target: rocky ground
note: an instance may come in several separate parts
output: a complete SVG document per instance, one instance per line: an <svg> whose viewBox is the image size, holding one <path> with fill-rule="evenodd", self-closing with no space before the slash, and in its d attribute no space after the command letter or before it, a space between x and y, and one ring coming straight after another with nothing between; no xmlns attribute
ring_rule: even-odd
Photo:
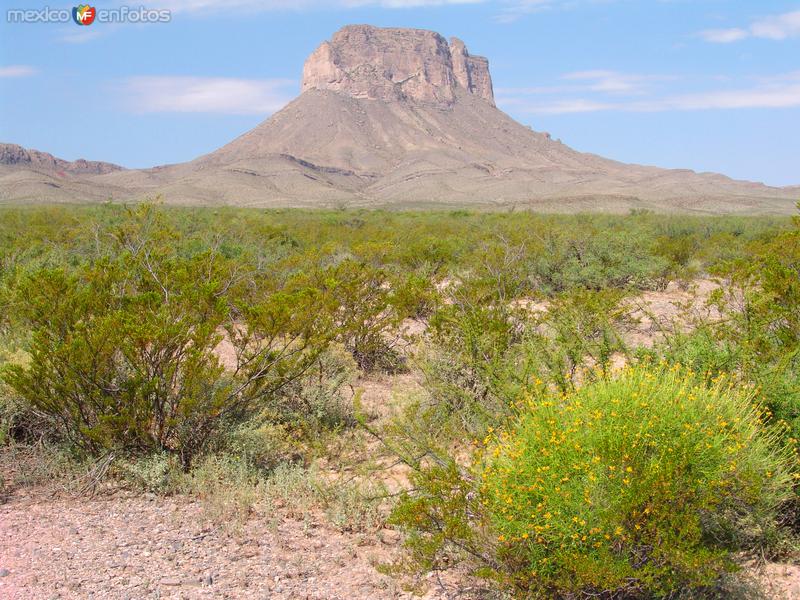
<svg viewBox="0 0 800 600"><path fill-rule="evenodd" d="M214 525L202 502L187 496L164 497L108 487L92 498L58 484L13 488L3 504L0 497L0 600L99 599L106 600L239 598L310 600L346 600L417 597L403 590L396 580L379 573L376 567L391 560L400 546L400 533L389 529L361 532L342 532L329 524L324 514L306 510L303 517L295 519L295 511L258 504L244 524ZM395 393L405 393L419 385L413 375L398 375L359 380L367 408L380 419L389 415ZM431 576L423 599L486 597L467 587L458 588ZM404 474L397 466L382 472L388 489L397 489ZM2 461L2 466L15 472L25 467Z"/></svg>
<svg viewBox="0 0 800 600"><path fill-rule="evenodd" d="M342 532L328 525L323 515L297 520L280 513L255 513L242 527L234 530L213 525L206 520L201 502L184 497L166 497L117 491L91 498L62 495L54 497L48 489L18 489L0 508L0 600L60 600L213 599L361 600L418 598L402 589L396 581L377 572L376 566L391 559L398 549L401 536L391 529L364 534ZM800 567L786 563L748 569L765 593L753 596L747 587L737 598L800 599ZM489 599L493 595L464 585L457 588L455 578L446 583L431 576L423 600Z"/></svg>
<svg viewBox="0 0 800 600"><path fill-rule="evenodd" d="M276 515L256 515L235 533L206 525L200 504L181 497L166 498L120 492L91 499L53 498L35 492L15 495L0 510L0 598L19 600L66 599L234 598L344 600L386 598L411 598L395 581L376 572L375 565L390 558L400 539L395 531L385 530L369 536L342 533L325 525L324 519L299 521ZM433 585L427 598L452 598Z"/></svg>

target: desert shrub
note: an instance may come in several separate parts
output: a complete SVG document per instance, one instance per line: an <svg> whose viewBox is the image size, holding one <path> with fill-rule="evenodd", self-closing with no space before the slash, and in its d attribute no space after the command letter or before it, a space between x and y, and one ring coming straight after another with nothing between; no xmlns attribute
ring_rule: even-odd
<svg viewBox="0 0 800 600"><path fill-rule="evenodd" d="M298 519L309 520L319 514L324 514L330 524L343 531L358 532L373 532L381 527L385 521L385 513L381 504L387 495L382 485L349 478L341 480L325 477L315 465L305 469L302 465L284 463L276 468L266 480L263 490L263 496L273 507L282 509L288 516Z"/></svg>
<svg viewBox="0 0 800 600"><path fill-rule="evenodd" d="M63 267L39 269L19 280L15 309L31 331L29 365L9 365L2 374L8 385L34 408L54 418L72 444L94 454L109 450L132 452L166 451L178 454L185 469L223 423L243 418L304 372L331 339L321 291L303 287L266 291L246 297L237 295L239 267L209 252L183 258L174 249L175 232L161 225L157 210L145 204L115 231L114 258L106 257L68 269ZM226 336L235 350L235 364L225 370L215 349Z"/></svg>
<svg viewBox="0 0 800 600"><path fill-rule="evenodd" d="M359 367L365 371L382 370L392 372L404 369L403 360L398 351L400 325L406 315L400 311L387 273L383 270L364 263L348 259L324 272L325 281L336 301L336 317L335 321L336 337L353 356Z"/></svg>
<svg viewBox="0 0 800 600"><path fill-rule="evenodd" d="M374 533L385 523L386 515L381 503L388 495L382 484L371 482L345 481L341 482L334 482L328 484L324 491L324 504L326 516L329 522L342 531Z"/></svg>
<svg viewBox="0 0 800 600"><path fill-rule="evenodd" d="M599 290L609 288L636 288L645 289L663 286L669 263L655 252L641 250L653 245L652 238L645 233L634 228L627 230L616 223L604 228L602 222L587 222L588 217L583 215L575 218L583 220L578 222L585 227L584 231L579 230L570 234L548 232L541 250L536 254L532 263L532 277L545 292L559 292L577 288Z"/></svg>
<svg viewBox="0 0 800 600"><path fill-rule="evenodd" d="M47 441L38 441L34 443L17 443L12 441L5 446L0 453L0 477L4 480L6 488L10 490L16 487L40 487L49 488L53 493L62 491L73 492L78 491L85 483L85 476L93 467L92 461L86 460L63 446Z"/></svg>
<svg viewBox="0 0 800 600"><path fill-rule="evenodd" d="M540 310L521 305L487 304L469 296L471 289L459 288L454 294L454 301L439 308L430 319L430 338L421 355L420 364L430 396L430 409L426 418L439 421L451 415L462 430L453 433L482 436L485 428L507 414L510 404L539 382L545 381L562 391L571 391L577 384L612 371L615 355L625 356L627 350L618 331L618 323L624 312L620 304L622 293L614 290L593 291L580 289L560 294Z"/></svg>
<svg viewBox="0 0 800 600"><path fill-rule="evenodd" d="M757 543L758 533L741 534L744 522L763 531L771 527L779 504L789 497L792 479L790 452L778 444L778 434L763 430L750 393L736 392L721 381L711 388L695 385L694 378L679 372L639 368L583 388L561 402L532 402L509 433L490 441L486 466L481 474L490 520L499 537L498 558L508 567L517 587L565 592L626 590L664 595L680 588L710 585L730 564L730 550Z"/></svg>
<svg viewBox="0 0 800 600"><path fill-rule="evenodd" d="M614 355L624 356L628 352L619 330L619 323L624 317L625 309L620 305L623 295L619 290L610 289L595 291L578 289L557 295L546 309L531 315L522 344L522 353L526 360L527 369L534 372L537 379L549 382L563 392L573 390L577 384L590 380L598 375L605 375L612 371Z"/></svg>
<svg viewBox="0 0 800 600"><path fill-rule="evenodd" d="M61 441L57 430L49 416L39 411L21 398L10 386L0 379L0 448L7 444L33 444L41 442L56 443ZM0 341L0 369L13 365L24 366L29 363L29 357L14 345Z"/></svg>
<svg viewBox="0 0 800 600"><path fill-rule="evenodd" d="M266 475L282 463L309 463L318 450L328 454L328 443L338 438L340 432L356 425L352 383L357 371L354 359L340 345L334 344L318 356L303 374L289 382L275 394L273 398L245 421L233 423L222 431L210 450L241 457Z"/></svg>
<svg viewBox="0 0 800 600"><path fill-rule="evenodd" d="M640 352L672 363L688 365L707 381L724 374L737 379L743 385L756 385L773 422L786 424L786 438L795 440L800 438L800 287L797 282L800 271L800 230L795 229L752 244L752 256L747 260L734 260L718 267L717 273L722 276L722 286L709 300L720 316L697 323L692 331L671 335L651 351Z"/></svg>
<svg viewBox="0 0 800 600"><path fill-rule="evenodd" d="M514 318L514 311L503 304L483 304L469 297L466 290L460 288L456 301L442 306L431 316L428 341L420 354L419 364L425 379L425 387L430 397L427 406L419 407L428 413L424 421L432 420L443 426L446 420L454 420L454 434L459 436L463 430L478 434L504 410L508 396L509 371L514 363L514 353L521 338L522 328Z"/></svg>
<svg viewBox="0 0 800 600"><path fill-rule="evenodd" d="M234 527L243 525L263 495L263 477L242 458L224 454L205 456L191 471L179 478L178 491L197 497L202 503L205 516L209 521Z"/></svg>
<svg viewBox="0 0 800 600"><path fill-rule="evenodd" d="M129 484L135 489L161 495L169 495L178 492L181 488L184 475L180 463L175 456L167 453L154 453L149 455L127 459L118 460L114 465L113 476Z"/></svg>
<svg viewBox="0 0 800 600"><path fill-rule="evenodd" d="M442 235L441 226L436 234L417 232L408 232L397 245L393 257L395 262L405 268L429 273L433 275L440 274L446 267L454 262L459 252L459 243L463 243L463 240L458 240L452 235Z"/></svg>
<svg viewBox="0 0 800 600"><path fill-rule="evenodd" d="M439 569L467 559L476 574L498 582L520 597L636 596L641 595L669 596L681 590L702 588L714 584L722 573L735 569L735 552L759 549L775 528L777 508L791 496L793 473L791 450L780 442L780 433L763 425L751 391L734 388L722 379L710 387L697 384L694 376L677 370L637 367L583 386L571 394L555 396L544 389L519 404L519 416L507 427L486 436L470 470L453 459L421 462L414 479L415 490L401 500L392 520L410 531L408 556L397 568Z"/></svg>
<svg viewBox="0 0 800 600"><path fill-rule="evenodd" d="M287 515L294 518L303 519L308 518L312 510L319 507L321 502L323 484L317 469L313 467L307 469L301 465L285 463L278 466L270 475L265 485L264 494L266 499L278 508L285 509Z"/></svg>
<svg viewBox="0 0 800 600"><path fill-rule="evenodd" d="M421 319L429 317L439 304L439 295L433 283L433 274L424 270L423 272L415 272L394 278L393 286L393 305L398 312L405 317Z"/></svg>
<svg viewBox="0 0 800 600"><path fill-rule="evenodd" d="M246 462L265 474L270 472L281 464L302 461L303 457L302 439L292 431L289 425L273 421L270 414L260 414L242 423L234 425L220 436L216 451L240 457Z"/></svg>
<svg viewBox="0 0 800 600"><path fill-rule="evenodd" d="M496 232L491 239L481 243L471 255L467 264L470 268L463 282L461 294L478 302L493 303L507 303L531 291L532 285L528 267L529 251L525 243L506 236L500 232Z"/></svg>
<svg viewBox="0 0 800 600"><path fill-rule="evenodd" d="M24 410L14 398L5 385L0 382L0 448L13 441L19 431L20 422L24 420Z"/></svg>
<svg viewBox="0 0 800 600"><path fill-rule="evenodd" d="M268 409L272 411L271 420L303 427L308 430L313 431L351 427L356 424L352 399L353 391L350 384L357 374L357 367L354 359L341 345L335 344L322 353L311 363L303 374L282 388L273 405Z"/></svg>

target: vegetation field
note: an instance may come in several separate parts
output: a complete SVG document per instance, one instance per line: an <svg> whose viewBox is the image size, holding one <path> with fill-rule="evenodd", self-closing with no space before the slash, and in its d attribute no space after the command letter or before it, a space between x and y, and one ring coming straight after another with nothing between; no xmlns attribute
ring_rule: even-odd
<svg viewBox="0 0 800 600"><path fill-rule="evenodd" d="M255 523L319 522L344 539L393 541L372 567L388 588L352 591L353 597L395 597L407 593L476 598L631 598L772 597L757 569L797 560L800 411L800 225L790 218L667 216L641 211L620 215L451 212L332 211L172 208L146 202L139 205L0 208L0 501L12 507L22 494L45 492L79 503L123 493L165 504L188 498L202 506L201 520L235 538ZM127 590L138 598L161 593L158 582L141 581ZM43 590L33 581L28 598Z"/></svg>

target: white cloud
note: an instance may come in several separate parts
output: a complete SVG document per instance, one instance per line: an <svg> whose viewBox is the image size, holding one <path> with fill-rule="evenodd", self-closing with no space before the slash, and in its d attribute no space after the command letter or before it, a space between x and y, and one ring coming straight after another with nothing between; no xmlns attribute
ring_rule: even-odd
<svg viewBox="0 0 800 600"><path fill-rule="evenodd" d="M800 35L800 10L779 15L768 17L752 24L750 29L753 36L763 38L778 40Z"/></svg>
<svg viewBox="0 0 800 600"><path fill-rule="evenodd" d="M626 95L644 95L652 91L657 83L675 80L674 76L624 73L616 71L599 69L567 73L560 76L560 80L568 83L558 85L509 88L500 87L495 89L495 95L507 102L517 102L519 98L534 96L557 95L570 95L581 94L589 92L615 96ZM582 102L580 106L590 105Z"/></svg>
<svg viewBox="0 0 800 600"><path fill-rule="evenodd" d="M33 67L25 65L9 65L11 66L0 67L0 78L8 78L25 77L33 75L37 73L37 69Z"/></svg>
<svg viewBox="0 0 800 600"><path fill-rule="evenodd" d="M614 104L594 101L586 99L575 99L573 100L559 100L549 103L545 103L538 105L528 106L526 112L542 114L568 114L614 110Z"/></svg>
<svg viewBox="0 0 800 600"><path fill-rule="evenodd" d="M729 29L711 29L700 32L700 36L708 42L717 43L729 43L741 40L749 36L748 31L738 28L731 28Z"/></svg>
<svg viewBox="0 0 800 600"><path fill-rule="evenodd" d="M645 92L653 82L671 79L663 76L651 75L628 74L607 70L590 70L565 74L561 78L565 80L580 81L586 82L585 89L589 91L617 94L625 93L632 94L640 94Z"/></svg>
<svg viewBox="0 0 800 600"><path fill-rule="evenodd" d="M554 0L514 0L516 1L506 3L509 4L502 9L501 12L494 17L494 21L500 23L513 23L523 16L551 8L554 3Z"/></svg>
<svg viewBox="0 0 800 600"><path fill-rule="evenodd" d="M643 106L641 110L700 110L723 109L764 108L787 108L800 107L800 84L785 84L765 87L760 87L690 94L667 99L655 103L653 107Z"/></svg>
<svg viewBox="0 0 800 600"><path fill-rule="evenodd" d="M280 79L261 80L229 78L170 76L151 76L149 77L133 77L126 80L122 89L125 96L125 103L133 112L146 113L162 112L185 113L258 114L263 115L270 114L283 107L293 96L294 90L286 89L296 86L296 82Z"/></svg>
<svg viewBox="0 0 800 600"><path fill-rule="evenodd" d="M495 0L495 4L501 4L500 12L493 17L494 22L505 24L512 23L527 15L537 13L547 10L554 9L575 9L587 4L608 4L620 1L618 0Z"/></svg>
<svg viewBox="0 0 800 600"><path fill-rule="evenodd" d="M755 80L748 85L729 89L715 89L689 93L673 94L649 98L630 98L615 101L586 98L574 98L550 100L531 95L521 94L497 97L499 104L508 106L521 112L540 114L566 114L584 112L615 111L626 112L651 112L765 108L800 108L800 71Z"/></svg>
<svg viewBox="0 0 800 600"><path fill-rule="evenodd" d="M747 28L713 29L702 31L698 34L705 40L714 43L730 43L749 38L758 38L774 40L783 40L791 37L800 36L800 10L777 15L768 16L752 22Z"/></svg>

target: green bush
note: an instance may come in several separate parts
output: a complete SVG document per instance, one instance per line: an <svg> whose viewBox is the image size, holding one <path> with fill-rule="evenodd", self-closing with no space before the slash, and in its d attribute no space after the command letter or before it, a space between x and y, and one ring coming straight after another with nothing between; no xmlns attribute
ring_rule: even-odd
<svg viewBox="0 0 800 600"><path fill-rule="evenodd" d="M797 281L800 270L800 229L782 232L751 245L752 256L745 260L735 260L719 267L722 285L709 299L719 318L706 319L694 324L694 330L672 335L651 351L640 351L646 355L661 358L672 364L688 365L707 381L725 372L743 384L757 387L773 422L786 424L786 439L800 440L800 286Z"/></svg>
<svg viewBox="0 0 800 600"><path fill-rule="evenodd" d="M304 429L308 432L318 432L323 429L337 429L354 426L356 422L352 400L353 392L351 385L357 374L356 364L352 356L339 344L333 344L312 362L302 376L295 379L281 389L273 405L269 407L271 421L284 423L289 426Z"/></svg>
<svg viewBox="0 0 800 600"><path fill-rule="evenodd" d="M562 398L527 402L513 428L486 441L485 461L480 470L482 503L492 530L497 534L497 569L508 584L533 596L587 593L643 593L666 596L678 590L712 585L720 574L733 568L733 551L753 549L774 526L777 508L791 496L793 473L790 450L779 444L779 432L763 428L750 391L733 389L723 379L711 387L697 385L694 376L672 369L629 368L617 378L600 380Z"/></svg>
<svg viewBox="0 0 800 600"><path fill-rule="evenodd" d="M174 249L175 232L161 224L153 206L144 205L116 230L112 255L72 267L41 268L21 278L15 287L17 316L31 331L28 365L13 364L6 367L2 377L15 392L37 410L50 416L74 445L95 454L110 450L134 453L165 451L179 455L185 469L224 423L240 421L277 396L279 390L301 376L312 365L333 336L326 314L330 313L323 291L289 283L277 291L271 286L254 286L255 275L248 280L240 276L241 267L209 251L185 258ZM233 348L233 364L224 367L217 349L225 337Z"/></svg>
<svg viewBox="0 0 800 600"><path fill-rule="evenodd" d="M506 304L482 302L483 296L469 285L456 290L453 303L442 305L431 317L428 342L422 349L420 364L430 398L428 418L457 420L460 429L453 433L458 438L465 434L482 436L487 426L497 424L513 401L532 387L538 379L550 382L561 391L571 391L577 383L590 380L611 370L615 355L624 355L627 351L616 326L623 313L620 302L623 294L616 290L576 290L558 295L541 310Z"/></svg>
<svg viewBox="0 0 800 600"><path fill-rule="evenodd" d="M119 476L124 481L130 484L136 489L156 494L169 495L178 492L181 486L184 474L175 456L165 453L154 453L150 455L129 460L117 461L114 466L114 474Z"/></svg>
<svg viewBox="0 0 800 600"><path fill-rule="evenodd" d="M572 391L578 383L592 380L597 374L604 375L610 372L614 355L625 355L628 351L617 326L626 312L621 303L623 295L619 290L609 289L596 291L579 289L556 296L547 310L533 315L522 344L521 352L529 370L533 370L541 380L552 382L561 392Z"/></svg>
<svg viewBox="0 0 800 600"><path fill-rule="evenodd" d="M303 374L285 385L259 411L243 422L234 424L222 432L211 450L239 456L264 473L270 472L283 463L309 463L317 451L330 452L330 442L338 438L342 430L355 427L356 420L351 383L357 371L354 359L339 345L335 344L318 356Z"/></svg>
<svg viewBox="0 0 800 600"><path fill-rule="evenodd" d="M387 272L364 263L348 259L322 273L324 280L321 285L328 288L336 303L336 317L334 326L336 338L353 356L359 367L366 371L381 370L391 372L403 370L403 360L398 351L399 331L402 322L406 315L397 301L397 292L393 290Z"/></svg>
<svg viewBox="0 0 800 600"><path fill-rule="evenodd" d="M495 422L499 414L504 413L510 394L508 388L514 381L516 363L515 356L523 329L515 319L515 312L502 304L485 305L473 298L467 290L461 290L455 303L442 305L431 317L428 340L420 354L420 366L425 379L425 386L429 399L425 417L418 415L415 419L424 418L428 426L432 426L431 420L442 426L449 420L454 429L451 434L458 438L465 434L480 435L488 423Z"/></svg>
<svg viewBox="0 0 800 600"><path fill-rule="evenodd" d="M189 473L183 474L177 479L177 490L194 496L201 501L206 518L215 523L227 525L237 529L245 523L257 504L262 499L264 482L260 474L242 458L223 454L204 456Z"/></svg>
<svg viewBox="0 0 800 600"><path fill-rule="evenodd" d="M517 416L499 431L489 430L469 467L461 449L449 456L440 447L407 462L413 467L412 490L400 499L390 520L408 531L407 554L391 569L403 573L422 573L466 562L475 575L494 581L518 597L540 598L615 597L666 597L713 587L724 574L736 570L736 560L744 550L762 555L778 537L780 508L792 495L794 472L792 450L781 442L781 432L764 426L750 389L734 389L722 378L711 386L701 385L693 373L642 366L598 378L571 393L557 395L544 386L516 404Z"/></svg>

